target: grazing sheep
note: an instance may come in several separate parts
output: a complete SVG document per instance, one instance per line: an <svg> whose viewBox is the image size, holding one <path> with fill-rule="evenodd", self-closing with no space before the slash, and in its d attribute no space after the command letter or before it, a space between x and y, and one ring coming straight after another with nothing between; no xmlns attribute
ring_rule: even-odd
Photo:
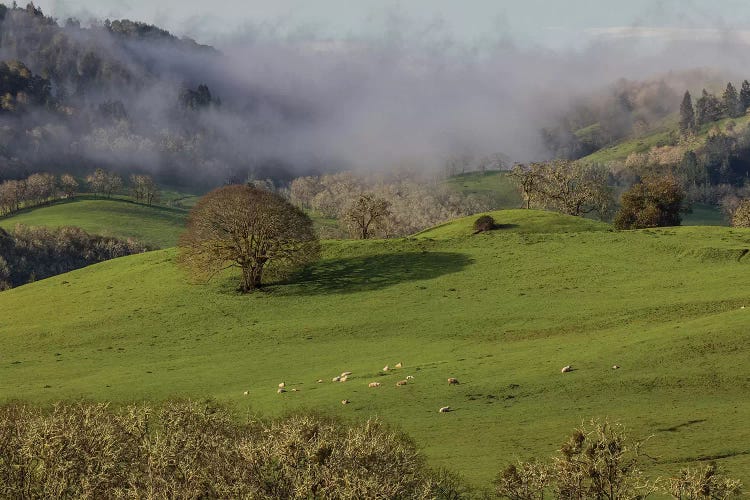
<svg viewBox="0 0 750 500"><path fill-rule="evenodd" d="M341 379L340 375L332 378L332 382L339 382Z"/></svg>
<svg viewBox="0 0 750 500"><path fill-rule="evenodd" d="M280 393L285 393L286 391L286 389L284 388L278 388L277 391L277 393L282 394Z"/></svg>
<svg viewBox="0 0 750 500"><path fill-rule="evenodd" d="M282 382L278 384L278 387L281 388L285 388L285 382Z"/></svg>
<svg viewBox="0 0 750 500"><path fill-rule="evenodd" d="M451 408L450 406L444 406L446 407L442 407L439 409L439 413L447 413L453 410Z"/></svg>
<svg viewBox="0 0 750 500"><path fill-rule="evenodd" d="M395 365L395 368L399 369L403 367L403 363L401 362L400 362Z"/></svg>
<svg viewBox="0 0 750 500"><path fill-rule="evenodd" d="M345 399L341 401L342 406L343 405L346 405L350 403L351 402L347 399Z"/></svg>
<svg viewBox="0 0 750 500"><path fill-rule="evenodd" d="M620 366L618 365L613 365L612 368L614 370L616 370L620 368Z"/></svg>
<svg viewBox="0 0 750 500"><path fill-rule="evenodd" d="M384 372L390 371L388 370L390 369L388 365L387 365L381 370Z"/></svg>
<svg viewBox="0 0 750 500"><path fill-rule="evenodd" d="M407 380L401 380L396 383L396 386L403 386L408 384Z"/></svg>
<svg viewBox="0 0 750 500"><path fill-rule="evenodd" d="M353 373L349 371L344 371L346 372L342 372L341 377L345 377L350 375Z"/></svg>
<svg viewBox="0 0 750 500"><path fill-rule="evenodd" d="M448 378L448 384L451 385L458 385L459 383L458 379L454 378L450 377L452 378Z"/></svg>
<svg viewBox="0 0 750 500"><path fill-rule="evenodd" d="M368 384L369 389L370 388L376 388L381 386L381 383L377 382L372 382Z"/></svg>
<svg viewBox="0 0 750 500"><path fill-rule="evenodd" d="M319 384L325 382L321 379L318 379L317 382Z"/></svg>
<svg viewBox="0 0 750 500"><path fill-rule="evenodd" d="M561 369L561 373L566 373L574 371L571 365L566 365Z"/></svg>
<svg viewBox="0 0 750 500"><path fill-rule="evenodd" d="M248 396L249 392L250 391L244 391L243 394L244 396Z"/></svg>
<svg viewBox="0 0 750 500"><path fill-rule="evenodd" d="M407 377L406 375L406 380L413 380L414 378L413 376L409 375Z"/></svg>
<svg viewBox="0 0 750 500"><path fill-rule="evenodd" d="M346 376L342 376L339 381L339 382L343 382L342 383L347 381L348 379L348 377Z"/></svg>

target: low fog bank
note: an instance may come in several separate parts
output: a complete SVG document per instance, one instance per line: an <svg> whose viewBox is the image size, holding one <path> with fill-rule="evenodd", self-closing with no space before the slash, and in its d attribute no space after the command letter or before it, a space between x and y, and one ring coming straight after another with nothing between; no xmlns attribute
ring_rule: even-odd
<svg viewBox="0 0 750 500"><path fill-rule="evenodd" d="M3 89L0 117L0 179L42 170L83 172L101 166L126 172L147 171L170 185L204 187L230 181L268 177L284 180L297 175L327 171L411 169L437 175L456 159L470 166L485 157L503 157L506 164L583 154L563 143L579 128L598 123L613 140L633 132L635 126L649 128L677 109L684 90L746 78L750 48L741 34L728 31L691 41L605 34L583 48L557 51L518 45L506 39L468 47L429 30L390 31L381 37L330 42L310 34L289 37L259 28L217 42L216 50L139 23L102 22L82 27L79 22L47 19L38 9L28 8L5 11L0 30L0 60L20 60L32 74L28 81L42 80L29 100L30 83ZM9 69L9 75L23 74L23 69Z"/></svg>

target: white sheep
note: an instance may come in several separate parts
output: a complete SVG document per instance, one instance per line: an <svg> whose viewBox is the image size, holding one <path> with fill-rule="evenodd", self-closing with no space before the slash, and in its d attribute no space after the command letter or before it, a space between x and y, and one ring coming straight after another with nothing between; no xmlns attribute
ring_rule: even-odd
<svg viewBox="0 0 750 500"><path fill-rule="evenodd" d="M345 399L341 401L342 406L343 405L346 405L350 403L351 402L347 399Z"/></svg>
<svg viewBox="0 0 750 500"><path fill-rule="evenodd" d="M277 393L282 394L280 393L285 393L286 391L286 389L284 388L278 388L277 391Z"/></svg>
<svg viewBox="0 0 750 500"><path fill-rule="evenodd" d="M400 362L395 365L395 368L399 369L403 367L403 363L401 362Z"/></svg>
<svg viewBox="0 0 750 500"><path fill-rule="evenodd" d="M278 387L281 388L285 388L285 382L282 382L278 384Z"/></svg>
<svg viewBox="0 0 750 500"><path fill-rule="evenodd" d="M409 375L407 377L406 375L406 380L413 380L414 378L413 376Z"/></svg>
<svg viewBox="0 0 750 500"><path fill-rule="evenodd" d="M389 369L390 369L388 365L387 365L383 367L382 371L385 372L389 371Z"/></svg>
<svg viewBox="0 0 750 500"><path fill-rule="evenodd" d="M368 384L369 389L370 388L376 388L381 386L381 383L379 382L372 382Z"/></svg>
<svg viewBox="0 0 750 500"><path fill-rule="evenodd" d="M347 381L348 380L348 376L344 376L340 377L340 378L339 382L343 382L342 383Z"/></svg>
<svg viewBox="0 0 750 500"><path fill-rule="evenodd" d="M249 391L244 391L243 394L244 396L248 396L249 395Z"/></svg>
<svg viewBox="0 0 750 500"><path fill-rule="evenodd" d="M396 383L396 386L403 386L408 384L407 380L401 380Z"/></svg>
<svg viewBox="0 0 750 500"><path fill-rule="evenodd" d="M337 376L332 378L332 382L339 382L341 380L341 376Z"/></svg>
<svg viewBox="0 0 750 500"><path fill-rule="evenodd" d="M616 370L620 368L620 366L618 365L613 365L612 368L614 370Z"/></svg>
<svg viewBox="0 0 750 500"><path fill-rule="evenodd" d="M349 371L344 371L346 372L342 372L341 377L345 377L350 375L353 373Z"/></svg>
<svg viewBox="0 0 750 500"><path fill-rule="evenodd" d="M450 377L452 378L448 378L448 384L451 385L458 385L459 383L458 379L456 378Z"/></svg>
<svg viewBox="0 0 750 500"><path fill-rule="evenodd" d="M439 413L447 413L453 410L451 408L450 406L444 406L446 407L442 407L439 409Z"/></svg>
<svg viewBox="0 0 750 500"><path fill-rule="evenodd" d="M574 371L571 365L566 365L561 369L561 373L566 373Z"/></svg>

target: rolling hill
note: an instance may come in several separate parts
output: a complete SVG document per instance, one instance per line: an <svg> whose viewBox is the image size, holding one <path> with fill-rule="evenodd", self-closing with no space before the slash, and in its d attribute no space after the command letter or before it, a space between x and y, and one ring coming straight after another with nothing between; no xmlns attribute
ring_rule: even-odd
<svg viewBox="0 0 750 500"><path fill-rule="evenodd" d="M76 226L93 233L124 238L135 238L147 244L160 248L174 247L184 227L187 211L159 206L148 206L121 199L95 199L83 197L66 202L25 210L7 217L0 217L0 227L9 229L18 224L53 227L68 226Z"/></svg>
<svg viewBox="0 0 750 500"><path fill-rule="evenodd" d="M487 485L502 465L514 460L552 455L568 432L586 418L601 416L621 420L639 437L651 436L646 447L659 472L714 458L731 473L750 482L750 406L746 397L750 384L748 323L750 288L747 283L750 230L700 226L614 233L606 224L539 211L509 210L492 213L503 229L472 236L472 218L461 219L405 239L377 241L327 241L323 260L286 284L277 284L249 296L236 295L232 275L206 285L191 284L176 266L174 248L118 259L14 289L0 294L0 381L0 400L19 399L45 403L70 397L124 402L182 397L214 397L241 409L273 416L305 407L358 420L375 414L407 431L422 446L432 463L459 471L476 484ZM346 370L354 373L347 383L332 383L330 378ZM382 373L381 368L401 361L405 368ZM299 392L275 393L280 381ZM450 404L457 411L439 415L438 407ZM408 374L415 377L407 386L394 386ZM576 371L561 375L560 367L571 363ZM462 384L448 387L446 378L457 377ZM368 389L370 381L381 381L382 388Z"/></svg>

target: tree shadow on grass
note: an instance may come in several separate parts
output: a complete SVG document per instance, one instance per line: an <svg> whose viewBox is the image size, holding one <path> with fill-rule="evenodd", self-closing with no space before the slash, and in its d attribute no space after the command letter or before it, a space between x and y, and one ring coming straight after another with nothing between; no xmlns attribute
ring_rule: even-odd
<svg viewBox="0 0 750 500"><path fill-rule="evenodd" d="M298 295L341 294L376 290L406 282L430 279L460 271L474 262L468 256L458 253L436 252L403 252L405 253L382 254L322 261L297 273L282 284L269 287L269 291L278 295Z"/></svg>

